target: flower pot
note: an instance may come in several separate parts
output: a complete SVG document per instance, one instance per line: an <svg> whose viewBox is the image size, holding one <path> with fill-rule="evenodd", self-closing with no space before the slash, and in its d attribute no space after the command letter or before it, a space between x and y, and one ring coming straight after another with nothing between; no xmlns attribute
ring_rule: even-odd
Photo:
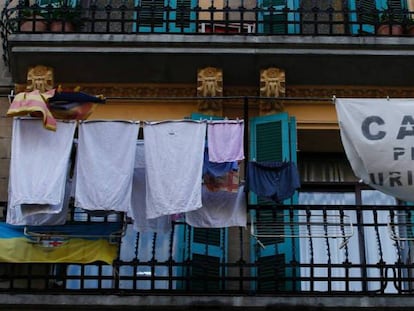
<svg viewBox="0 0 414 311"><path fill-rule="evenodd" d="M377 29L377 34L380 35L402 35L404 32L403 26L399 24L391 24L393 25L387 24L381 24Z"/></svg>
<svg viewBox="0 0 414 311"><path fill-rule="evenodd" d="M22 22L19 29L20 29L21 32L43 32L47 31L47 25L44 21L40 20L29 20Z"/></svg>
<svg viewBox="0 0 414 311"><path fill-rule="evenodd" d="M70 22L58 21L52 21L50 24L50 31L53 32L64 32L62 33L70 32L74 32L75 30L74 24Z"/></svg>
<svg viewBox="0 0 414 311"><path fill-rule="evenodd" d="M409 36L414 36L414 25L410 25L406 27L406 34Z"/></svg>

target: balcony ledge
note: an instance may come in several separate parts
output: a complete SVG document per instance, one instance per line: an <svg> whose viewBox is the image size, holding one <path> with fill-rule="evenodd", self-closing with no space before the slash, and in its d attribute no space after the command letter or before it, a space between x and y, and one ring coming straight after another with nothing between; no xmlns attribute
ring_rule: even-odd
<svg viewBox="0 0 414 311"><path fill-rule="evenodd" d="M32 310L37 310L36 307L43 308L47 306L54 307L59 306L59 310L69 310L75 307L79 309L95 307L105 307L106 310L129 307L134 308L144 307L148 309L163 309L167 307L172 310L197 310L201 307L205 310L230 309L256 310L265 308L269 310L283 308L283 310L353 310L357 309L366 310L411 310L414 303L414 297L406 296L383 296L379 297L365 296L338 296L334 295L312 296L217 296L178 295L174 294L168 295L140 295L128 294L118 295L68 294L52 294L48 295L34 294L0 294L1 306L10 308L17 307L30 306Z"/></svg>
<svg viewBox="0 0 414 311"><path fill-rule="evenodd" d="M11 72L14 83L24 83L28 65L43 64L57 68L57 80L68 82L107 82L190 83L194 81L198 67L209 65L222 67L229 83L239 85L256 84L260 68L268 66L281 66L292 77L291 84L305 84L307 79L305 72L319 72L321 67L327 69L325 74L312 80L314 84L334 83L339 84L351 84L361 79L361 85L370 79L371 85L406 85L410 82L403 78L414 71L414 62L406 61L414 56L414 37L368 37L300 36L209 35L161 34L23 34L9 34L8 45ZM392 60L395 76L387 82L387 77L378 77L378 68L388 65ZM86 76L72 70L76 66L89 69ZM299 67L302 74L295 74ZM338 70L342 72L339 78L336 73ZM145 79L138 74L145 72ZM395 56L401 57L395 64ZM244 73L239 73L242 66ZM362 69L364 74L358 74ZM302 81L300 76L306 78Z"/></svg>

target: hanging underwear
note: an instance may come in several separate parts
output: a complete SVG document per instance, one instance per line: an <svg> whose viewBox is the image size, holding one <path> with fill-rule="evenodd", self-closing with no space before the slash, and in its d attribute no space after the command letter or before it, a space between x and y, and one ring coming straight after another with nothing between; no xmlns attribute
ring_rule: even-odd
<svg viewBox="0 0 414 311"><path fill-rule="evenodd" d="M291 197L300 186L300 180L297 168L294 162L267 162L248 162L247 183L248 189L256 193L259 197L268 198L276 202L280 202Z"/></svg>

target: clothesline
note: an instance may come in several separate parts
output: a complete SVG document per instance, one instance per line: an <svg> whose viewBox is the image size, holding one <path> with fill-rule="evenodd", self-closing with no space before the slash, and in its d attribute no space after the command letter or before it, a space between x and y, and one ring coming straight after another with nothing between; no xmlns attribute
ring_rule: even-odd
<svg viewBox="0 0 414 311"><path fill-rule="evenodd" d="M131 96L109 96L104 98L107 100L135 100L139 101L152 100L185 100L183 101L192 100L212 100L235 99L269 100L290 101L332 101L332 97L276 97L248 96L230 96L210 97L188 96L173 96L153 97ZM12 89L9 94L0 94L0 98L4 97L13 98L15 95Z"/></svg>

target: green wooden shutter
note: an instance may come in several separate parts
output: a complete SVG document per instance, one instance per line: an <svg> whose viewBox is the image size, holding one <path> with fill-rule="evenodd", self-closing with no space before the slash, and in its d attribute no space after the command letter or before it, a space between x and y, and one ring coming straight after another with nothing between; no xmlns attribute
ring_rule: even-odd
<svg viewBox="0 0 414 311"><path fill-rule="evenodd" d="M299 33L299 23L295 23L295 21L298 21L301 16L293 11L299 7L299 0L258 0L258 4L261 10L258 13L258 33L275 34ZM290 12L283 11L288 8L293 10Z"/></svg>
<svg viewBox="0 0 414 311"><path fill-rule="evenodd" d="M51 4L53 6L55 6L57 4L62 4L62 0L38 0L39 7L40 6L45 6ZM78 0L66 0L66 5L69 7L73 7L78 4Z"/></svg>
<svg viewBox="0 0 414 311"><path fill-rule="evenodd" d="M219 278L226 273L224 265L226 263L227 251L227 228L197 228L189 227L190 237L189 236L191 242L189 258L191 263L189 289L196 291L216 291L224 288L224 283Z"/></svg>
<svg viewBox="0 0 414 311"><path fill-rule="evenodd" d="M274 237L260 238L261 246L255 238L251 238L251 260L256 264L252 274L258 278L252 285L255 290L295 290L299 288L300 284L284 279L299 276L299 269L286 266L294 261L299 259L299 241L295 238L286 238L279 232L280 236ZM291 161L296 162L296 123L294 118L289 117L287 113L253 118L250 121L250 153L251 159L259 162L264 161ZM291 214L286 210L276 209L251 210L251 218L253 222L257 223L269 221L281 223L297 218L297 213ZM273 202L266 201L258 197L253 193L249 193L249 204L273 204ZM293 204L297 203L297 194L282 203L286 204ZM284 229L287 234L291 228L287 225Z"/></svg>
<svg viewBox="0 0 414 311"><path fill-rule="evenodd" d="M164 22L164 0L141 0L140 2L141 6L141 10L140 10L138 18L140 27L151 29L152 27L157 28L163 28Z"/></svg>
<svg viewBox="0 0 414 311"><path fill-rule="evenodd" d="M137 24L134 26L136 30L144 32L195 32L195 23L191 22L195 20L195 12L193 8L197 5L197 0L135 0L136 5L140 5L141 8L136 16ZM164 8L170 7L169 12Z"/></svg>
<svg viewBox="0 0 414 311"><path fill-rule="evenodd" d="M176 0L176 5L177 11L173 13L173 18L175 21L175 28L180 29L187 29L191 26L190 21L192 16L191 12L192 2L191 0Z"/></svg>
<svg viewBox="0 0 414 311"><path fill-rule="evenodd" d="M191 114L190 119L195 120L223 120L223 117L218 116L214 116L201 113L196 112Z"/></svg>
<svg viewBox="0 0 414 311"><path fill-rule="evenodd" d="M359 16L360 20L363 24L369 24L374 25L378 22L379 18L374 12L376 11L376 5L374 0L360 0L359 3L360 8L363 13Z"/></svg>
<svg viewBox="0 0 414 311"><path fill-rule="evenodd" d="M264 32L272 34L282 34L287 33L286 28L286 24L287 18L286 14L279 12L272 14L266 14L263 16L264 26ZM285 5L285 0L263 0L263 6L269 8L271 7L277 10L283 9Z"/></svg>
<svg viewBox="0 0 414 311"><path fill-rule="evenodd" d="M375 26L378 25L380 17L377 11L383 11L387 9L391 9L394 13L394 19L403 19L403 14L402 16L403 9L407 7L406 0L354 0L348 2L350 11L349 18L351 22L351 31L353 34L368 33L375 33ZM359 16L356 12L357 10L361 10Z"/></svg>
<svg viewBox="0 0 414 311"><path fill-rule="evenodd" d="M227 260L227 238L228 232L227 228L195 228L188 225L187 235L188 247L186 247L187 252L185 257L190 260L189 279L188 285L189 289L196 291L214 291L222 289L225 283L218 279L226 274L226 270L224 266ZM222 120L224 117L212 116L200 113L192 113L190 118L194 120Z"/></svg>

